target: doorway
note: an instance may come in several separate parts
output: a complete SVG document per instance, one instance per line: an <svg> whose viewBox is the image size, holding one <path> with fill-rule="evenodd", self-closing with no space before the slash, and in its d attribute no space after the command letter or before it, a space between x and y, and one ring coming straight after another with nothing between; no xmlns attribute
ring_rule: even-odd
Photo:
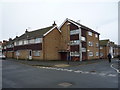
<svg viewBox="0 0 120 90"><path fill-rule="evenodd" d="M29 57L28 57L30 61L32 58L32 50L29 50Z"/></svg>

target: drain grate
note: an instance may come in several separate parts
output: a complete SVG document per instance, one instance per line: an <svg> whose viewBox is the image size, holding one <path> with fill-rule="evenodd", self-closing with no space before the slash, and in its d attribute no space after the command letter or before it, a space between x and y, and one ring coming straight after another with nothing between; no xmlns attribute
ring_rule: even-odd
<svg viewBox="0 0 120 90"><path fill-rule="evenodd" d="M66 82L64 82L57 85L64 87L68 87L72 85L73 84Z"/></svg>
<svg viewBox="0 0 120 90"><path fill-rule="evenodd" d="M91 70L93 71L89 71L92 72L97 72L95 70Z"/></svg>

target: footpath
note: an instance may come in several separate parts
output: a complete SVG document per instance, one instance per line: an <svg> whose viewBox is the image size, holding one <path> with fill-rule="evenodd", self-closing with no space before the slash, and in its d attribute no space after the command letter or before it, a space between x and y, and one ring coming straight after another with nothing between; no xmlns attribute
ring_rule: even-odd
<svg viewBox="0 0 120 90"><path fill-rule="evenodd" d="M81 65L85 65L90 64L102 62L106 61L106 59L90 60L82 61L68 61L70 62L66 61L54 60L48 60L50 61L46 60L42 61L44 60L30 60L32 61L28 60L23 60L9 59L5 59L8 60L18 62L20 63L29 65L34 66L38 66L51 67L73 67Z"/></svg>

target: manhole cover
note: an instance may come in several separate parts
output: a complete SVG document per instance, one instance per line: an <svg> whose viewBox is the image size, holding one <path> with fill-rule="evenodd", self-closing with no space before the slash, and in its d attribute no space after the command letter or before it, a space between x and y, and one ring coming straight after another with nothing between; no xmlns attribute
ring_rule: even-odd
<svg viewBox="0 0 120 90"><path fill-rule="evenodd" d="M95 70L91 70L93 71L89 71L92 72L97 72Z"/></svg>
<svg viewBox="0 0 120 90"><path fill-rule="evenodd" d="M64 82L57 85L64 87L68 87L72 85L73 84L66 82Z"/></svg>

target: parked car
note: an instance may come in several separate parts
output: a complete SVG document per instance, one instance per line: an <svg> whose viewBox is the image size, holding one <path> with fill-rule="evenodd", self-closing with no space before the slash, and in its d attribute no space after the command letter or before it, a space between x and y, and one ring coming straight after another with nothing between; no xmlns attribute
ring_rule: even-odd
<svg viewBox="0 0 120 90"><path fill-rule="evenodd" d="M1 54L3 55L0 55L0 59L6 59L5 55Z"/></svg>

